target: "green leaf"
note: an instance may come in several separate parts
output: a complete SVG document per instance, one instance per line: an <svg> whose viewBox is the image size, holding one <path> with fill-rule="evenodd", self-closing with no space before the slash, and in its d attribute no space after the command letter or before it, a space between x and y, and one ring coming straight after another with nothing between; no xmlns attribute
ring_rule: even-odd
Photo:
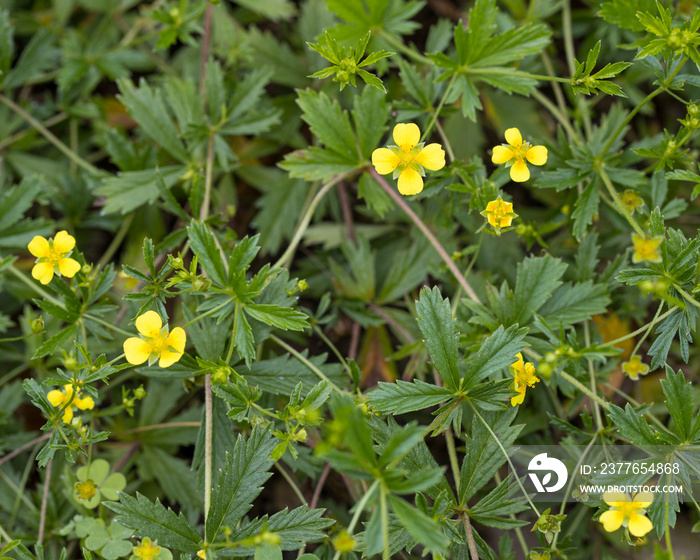
<svg viewBox="0 0 700 560"><path fill-rule="evenodd" d="M653 432L646 419L639 413L632 408L630 404L627 404L624 410L617 406L611 404L608 411L608 415L622 436L630 440L635 445L655 445L660 442Z"/></svg>
<svg viewBox="0 0 700 560"><path fill-rule="evenodd" d="M228 285L228 280L221 253L213 235L210 231L206 224L194 221L192 221L187 229L190 242L193 253L198 256L198 262L206 272L213 282L223 287Z"/></svg>
<svg viewBox="0 0 700 560"><path fill-rule="evenodd" d="M665 403L674 422L676 430L678 434L682 444L690 442L693 420L693 388L691 382L686 382L683 372L679 369L675 374L673 370L668 364L666 367L666 379L661 381L661 386L666 398Z"/></svg>
<svg viewBox="0 0 700 560"><path fill-rule="evenodd" d="M520 262L517 267L517 277L510 314L513 323L523 324L530 320L534 312L538 310L551 296L555 289L561 285L560 279L568 265L559 259L546 255L542 257L529 257Z"/></svg>
<svg viewBox="0 0 700 560"><path fill-rule="evenodd" d="M288 0L236 0L235 3L248 9L255 13L259 14L265 18L275 21L280 19L287 20L296 14L296 7Z"/></svg>
<svg viewBox="0 0 700 560"><path fill-rule="evenodd" d="M263 544L257 546L255 550L254 556L254 560L282 560L283 557L281 548L278 546L274 546L265 542L261 543Z"/></svg>
<svg viewBox="0 0 700 560"><path fill-rule="evenodd" d="M587 227L592 223L594 215L598 212L599 204L599 189L598 182L594 180L590 182L578 197L575 203L575 209L572 215L574 221L573 232L576 239L580 241L586 233Z"/></svg>
<svg viewBox="0 0 700 560"><path fill-rule="evenodd" d="M516 325L512 325L506 329L501 326L481 345L469 364L463 383L463 388L471 388L494 373L510 365L516 361L516 354L521 351L524 345L522 341L528 332L528 328L520 328Z"/></svg>
<svg viewBox="0 0 700 560"><path fill-rule="evenodd" d="M56 68L57 60L60 52L55 45L56 33L49 29L39 29L31 38L12 69L7 75L2 85L7 90L24 85L28 82ZM5 44L0 47L0 52L4 52Z"/></svg>
<svg viewBox="0 0 700 560"><path fill-rule="evenodd" d="M384 444L379 457L379 462L380 468L385 468L393 462L402 459L416 445L423 440L424 428L416 423L411 423L397 429Z"/></svg>
<svg viewBox="0 0 700 560"><path fill-rule="evenodd" d="M255 357L255 351L253 331L245 315L244 311L241 307L237 313L237 327L235 335L235 347L241 357L249 368Z"/></svg>
<svg viewBox="0 0 700 560"><path fill-rule="evenodd" d="M329 99L327 95L307 89L302 91L298 92L297 103L303 111L303 120L309 125L314 136L325 146L339 155L347 162L353 163L358 162L358 155L354 135L347 112L343 111L335 100Z"/></svg>
<svg viewBox="0 0 700 560"><path fill-rule="evenodd" d="M131 81L123 79L117 82L121 93L120 98L144 132L154 141L161 146L180 162L186 163L188 159L187 153L180 139L180 135L167 109L159 90L153 90L145 80L141 80L137 89Z"/></svg>
<svg viewBox="0 0 700 560"><path fill-rule="evenodd" d="M182 513L177 515L169 508L165 508L157 498L154 504L145 497L137 492L136 498L120 492L120 502L104 502L105 506L117 513L116 520L123 525L136 530L136 535L140 537L147 537L158 541L159 545L177 549L181 551L195 553L202 548L202 539L196 530L191 526Z"/></svg>
<svg viewBox="0 0 700 560"><path fill-rule="evenodd" d="M540 308L538 313L549 323L553 325L561 325L565 327L590 319L593 315L604 314L610 302L607 287L603 284L594 284L590 281L574 284L566 283L555 290L550 299Z"/></svg>
<svg viewBox="0 0 700 560"><path fill-rule="evenodd" d="M274 461L270 456L278 440L270 435L268 428L255 427L247 441L239 435L231 454L227 455L224 470L220 473L216 489L212 490L212 500L206 524L206 540L212 543L224 526L235 527L252 506L252 502L262 490L264 482L272 475L268 472Z"/></svg>
<svg viewBox="0 0 700 560"><path fill-rule="evenodd" d="M99 196L104 196L106 200L101 212L104 215L115 213L125 214L141 206L154 202L158 197L161 191L159 182L163 183L170 189L186 171L182 166L167 166L162 168L157 168L140 171L132 171L124 172L114 176L105 178L95 191Z"/></svg>
<svg viewBox="0 0 700 560"><path fill-rule="evenodd" d="M482 52L484 55L470 65L474 68L482 68L490 66L500 66L508 63L522 60L526 56L540 53L549 43L551 32L546 25L538 24L527 24L507 31L492 38L485 46Z"/></svg>
<svg viewBox="0 0 700 560"><path fill-rule="evenodd" d="M57 334L52 336L39 346L32 357L32 359L37 359L42 358L48 355L52 355L62 348L70 340L74 338L78 329L78 324L72 324L58 332Z"/></svg>
<svg viewBox="0 0 700 560"><path fill-rule="evenodd" d="M622 28L636 31L640 31L645 28L639 21L636 16L638 11L653 11L655 8L654 0L613 0L601 3L599 15L608 22L617 25Z"/></svg>
<svg viewBox="0 0 700 560"><path fill-rule="evenodd" d="M364 159L369 159L373 151L377 148L387 129L386 124L392 109L385 103L385 96L373 88L364 88L362 94L354 96L352 113L361 153Z"/></svg>
<svg viewBox="0 0 700 560"><path fill-rule="evenodd" d="M282 307L274 305L252 304L248 304L243 307L247 314L251 317L266 324L285 330L294 330L299 331L309 327L307 315L297 310L287 307Z"/></svg>
<svg viewBox="0 0 700 560"><path fill-rule="evenodd" d="M691 331L695 331L697 320L697 308L689 304L685 309L677 309L662 321L658 325L656 331L657 336L648 351L649 355L653 356L650 368L653 370L665 364L671 345L677 333L678 335L680 344L681 356L687 362L689 358L689 343L692 339Z"/></svg>
<svg viewBox="0 0 700 560"><path fill-rule="evenodd" d="M464 506L484 485L490 481L501 466L506 462L506 458L498 444L479 419L474 418L471 437L465 438L465 455L462 463L461 470L459 493L459 503ZM517 413L516 409L512 407L508 411L499 414L487 413L482 416L498 436L500 442L506 450L515 440L525 425L510 426Z"/></svg>
<svg viewBox="0 0 700 560"><path fill-rule="evenodd" d="M523 526L528 524L528 522L511 518L510 516L523 511L529 507L522 501L512 501L508 499L508 495L510 486L513 482L507 478L494 489L484 497L475 505L470 508L468 514L471 519L483 525L505 530Z"/></svg>
<svg viewBox="0 0 700 560"><path fill-rule="evenodd" d="M173 456L169 451L154 445L144 445L142 459L147 467L140 466L139 472L150 470L153 476L157 481L166 498L185 507L201 507L201 496L197 487L195 473L191 470L189 462ZM117 499L108 496L104 496L109 499ZM122 476L121 473L114 473Z"/></svg>
<svg viewBox="0 0 700 560"><path fill-rule="evenodd" d="M289 172L290 178L300 178L309 181L324 180L328 180L337 175L345 174L352 171L358 167L357 160L351 161L344 156L333 151L321 149L313 146L305 150L300 150L286 155L284 160L278 165L283 169Z"/></svg>
<svg viewBox="0 0 700 560"><path fill-rule="evenodd" d="M24 214L32 205L35 198L42 190L45 187L42 179L38 176L23 177L21 184L4 189L0 195L0 232L7 229L21 220Z"/></svg>
<svg viewBox="0 0 700 560"><path fill-rule="evenodd" d="M424 337L424 341L437 370L441 377L446 388L455 392L459 388L460 379L458 365L457 333L451 310L449 299L443 299L438 287L421 289L419 299L416 303L417 323Z"/></svg>
<svg viewBox="0 0 700 560"><path fill-rule="evenodd" d="M449 541L443 534L440 526L437 522L427 515L400 498L390 495L389 498L392 509L412 537L425 546L428 551L442 553L446 551Z"/></svg>
<svg viewBox="0 0 700 560"><path fill-rule="evenodd" d="M11 66L14 52L14 29L10 23L9 12L5 9L0 9L0 73L1 71L0 80L1 80L6 76Z"/></svg>

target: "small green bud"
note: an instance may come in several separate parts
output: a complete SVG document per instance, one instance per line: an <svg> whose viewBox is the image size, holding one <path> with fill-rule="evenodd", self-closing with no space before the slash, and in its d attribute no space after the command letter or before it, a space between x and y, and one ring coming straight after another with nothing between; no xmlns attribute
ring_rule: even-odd
<svg viewBox="0 0 700 560"><path fill-rule="evenodd" d="M70 371L77 369L78 365L78 364L77 360L73 357L71 356L67 356L64 361L63 364L66 369Z"/></svg>
<svg viewBox="0 0 700 560"><path fill-rule="evenodd" d="M141 385L135 390L134 391L134 397L138 400L140 400L147 396L147 392L144 389L142 385Z"/></svg>
<svg viewBox="0 0 700 560"><path fill-rule="evenodd" d="M31 329L33 334L39 334L43 332L44 332L44 322L43 317L40 317L30 322Z"/></svg>
<svg viewBox="0 0 700 560"><path fill-rule="evenodd" d="M213 372L211 378L212 383L219 385L226 384L227 382L229 373L227 368L223 367L220 367Z"/></svg>

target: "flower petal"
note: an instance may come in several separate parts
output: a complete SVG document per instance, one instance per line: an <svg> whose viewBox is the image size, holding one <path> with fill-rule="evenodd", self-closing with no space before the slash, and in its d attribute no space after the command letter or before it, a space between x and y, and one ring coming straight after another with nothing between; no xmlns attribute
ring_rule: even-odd
<svg viewBox="0 0 700 560"><path fill-rule="evenodd" d="M545 164L547 160L548 152L546 146L533 146L525 152L525 156L531 164L540 166Z"/></svg>
<svg viewBox="0 0 700 560"><path fill-rule="evenodd" d="M600 516L599 520L604 526L605 531L609 532L613 532L617 530L621 527L625 517L623 512L614 509L605 512Z"/></svg>
<svg viewBox="0 0 700 560"><path fill-rule="evenodd" d="M126 359L128 362L134 365L140 365L148 360L152 351L152 346L142 339L135 337L131 337L124 341L123 347Z"/></svg>
<svg viewBox="0 0 700 560"><path fill-rule="evenodd" d="M74 237L69 234L65 230L61 230L63 231L58 232L54 238L53 245L55 251L60 254L68 253L74 249L76 241Z"/></svg>
<svg viewBox="0 0 700 560"><path fill-rule="evenodd" d="M164 368L169 367L178 361L182 356L184 352L177 352L166 349L160 352L159 367Z"/></svg>
<svg viewBox="0 0 700 560"><path fill-rule="evenodd" d="M76 398L73 400L73 404L82 410L88 410L94 408L94 400L90 397L86 397L84 398Z"/></svg>
<svg viewBox="0 0 700 560"><path fill-rule="evenodd" d="M393 136L396 145L406 152L411 151L420 140L420 131L417 125L413 123L399 123L394 127Z"/></svg>
<svg viewBox="0 0 700 560"><path fill-rule="evenodd" d="M73 413L72 406L68 406L65 411L62 419L64 423L69 424L70 424L73 418Z"/></svg>
<svg viewBox="0 0 700 560"><path fill-rule="evenodd" d="M514 163L511 167L510 174L511 179L516 182L523 182L527 181L530 177L530 172L525 161L519 160Z"/></svg>
<svg viewBox="0 0 700 560"><path fill-rule="evenodd" d="M163 324L160 315L156 312L151 310L136 318L135 325L139 333L148 338L158 338Z"/></svg>
<svg viewBox="0 0 700 560"><path fill-rule="evenodd" d="M519 129L515 128L510 128L505 131L505 138L508 143L515 148L519 148L522 144L522 137Z"/></svg>
<svg viewBox="0 0 700 560"><path fill-rule="evenodd" d="M50 283L53 277L54 273L54 268L52 264L48 262L42 262L35 264L32 270L32 276L43 284L45 285Z"/></svg>
<svg viewBox="0 0 700 560"><path fill-rule="evenodd" d="M378 174L385 175L394 171L400 161L400 158L390 150L386 148L377 148L372 154L372 162Z"/></svg>
<svg viewBox="0 0 700 560"><path fill-rule="evenodd" d="M630 516L628 525L630 532L633 536L640 537L644 536L653 529L653 525L651 521L644 515L637 513L632 513Z"/></svg>
<svg viewBox="0 0 700 560"><path fill-rule="evenodd" d="M180 327L175 327L166 339L166 344L175 350L181 353L184 352L185 347L186 343L186 334L184 330Z"/></svg>
<svg viewBox="0 0 700 560"><path fill-rule="evenodd" d="M51 404L55 407L59 407L64 401L66 394L61 391L56 389L51 391L47 394L47 398Z"/></svg>
<svg viewBox="0 0 700 560"><path fill-rule="evenodd" d="M605 492L603 495L603 501L608 505L612 507L622 507L622 505L627 503L629 500L627 495L623 493L618 491L612 492Z"/></svg>
<svg viewBox="0 0 700 560"><path fill-rule="evenodd" d="M403 195L412 195L420 193L423 189L423 180L420 174L415 170L409 167L402 171L398 180L398 190Z"/></svg>
<svg viewBox="0 0 700 560"><path fill-rule="evenodd" d="M441 169L445 166L445 153L440 144L434 143L426 146L414 157L414 161L415 161L422 166L427 169L434 171Z"/></svg>
<svg viewBox="0 0 700 560"><path fill-rule="evenodd" d="M41 236L35 236L32 240L28 245L28 249L31 254L36 257L45 257L49 256L50 251L50 247L47 239Z"/></svg>
<svg viewBox="0 0 700 560"><path fill-rule="evenodd" d="M654 497L653 493L649 492L641 492L636 494L633 499L633 503L639 508L646 508L650 506L653 501Z"/></svg>
<svg viewBox="0 0 700 560"><path fill-rule="evenodd" d="M62 275L68 278L74 277L77 272L81 269L81 265L75 260L71 258L63 258L58 261L58 266L60 271Z"/></svg>
<svg viewBox="0 0 700 560"><path fill-rule="evenodd" d="M493 148L492 159L492 163L497 164L501 164L505 163L510 160L514 157L514 153L511 149L504 146L496 146Z"/></svg>
<svg viewBox="0 0 700 560"><path fill-rule="evenodd" d="M524 401L525 394L525 390L524 388L520 390L519 389L519 394L516 396L511 398L511 404L513 407L517 405L522 404Z"/></svg>

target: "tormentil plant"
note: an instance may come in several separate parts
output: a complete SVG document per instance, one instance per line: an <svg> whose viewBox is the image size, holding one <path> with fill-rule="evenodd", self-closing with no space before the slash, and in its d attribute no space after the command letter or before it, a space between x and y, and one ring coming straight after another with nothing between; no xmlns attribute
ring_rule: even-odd
<svg viewBox="0 0 700 560"><path fill-rule="evenodd" d="M418 558L481 560L628 558L693 559L700 430L696 400L699 354L695 346L700 290L700 241L697 226L700 12L695 3L610 0L595 2L470 0L460 3L413 0L175 0L151 2L4 2L0 15L0 405L0 557L27 560L282 559L284 551L302 560ZM651 456L617 460L633 445Z"/></svg>

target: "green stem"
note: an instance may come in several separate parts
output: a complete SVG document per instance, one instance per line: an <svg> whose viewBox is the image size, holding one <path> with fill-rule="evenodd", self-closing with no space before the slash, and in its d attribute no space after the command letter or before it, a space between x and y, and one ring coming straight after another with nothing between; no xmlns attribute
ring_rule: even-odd
<svg viewBox="0 0 700 560"><path fill-rule="evenodd" d="M351 375L351 371L349 366L347 362L338 349L323 332L317 325L314 325L313 330L331 350L334 354L339 360L348 374Z"/></svg>
<svg viewBox="0 0 700 560"><path fill-rule="evenodd" d="M216 312L230 303L229 301L226 301L221 304L197 316L185 324L182 328L185 328L194 323Z"/></svg>
<svg viewBox="0 0 700 560"><path fill-rule="evenodd" d="M0 94L0 101L14 111L28 122L51 143L68 157L70 161L81 167L91 174L96 175L102 174L100 170L82 158L67 146L60 140L40 122L16 103L4 95Z"/></svg>
<svg viewBox="0 0 700 560"><path fill-rule="evenodd" d="M301 220L293 237L284 253L274 265L273 268L280 268L288 265L291 260L296 249L308 227L316 208L327 192L335 185L349 176L357 172L357 169L353 171L336 176L322 187L316 195L310 204Z"/></svg>
<svg viewBox="0 0 700 560"><path fill-rule="evenodd" d="M210 132L207 154L205 181L205 190L204 199L200 211L200 216L199 218L201 222L205 222L209 214L209 209L211 198L211 193L213 178L214 148L214 142L215 136L213 132Z"/></svg>
<svg viewBox="0 0 700 560"><path fill-rule="evenodd" d="M538 74L533 74L506 67L485 67L483 68L464 68L462 73L467 74L482 75L486 74L512 76L524 78L528 78L540 81L558 82L569 84L571 83L570 79Z"/></svg>
<svg viewBox="0 0 700 560"><path fill-rule="evenodd" d="M240 304L236 302L234 310L234 316L232 330L231 339L229 347L227 354L226 363L229 364L232 358L235 345L235 340L237 332L239 312L240 312Z"/></svg>
<svg viewBox="0 0 700 560"><path fill-rule="evenodd" d="M356 505L353 517L347 529L348 534L352 535L355 527L358 522L360 517L372 495L379 486L379 480L375 480L360 501ZM341 555L341 551L337 550L332 560L339 560Z"/></svg>
<svg viewBox="0 0 700 560"><path fill-rule="evenodd" d="M307 501L300 489L298 485L287 471L283 468L281 460L275 463L276 468L287 482L293 491L300 501L300 505L308 505Z"/></svg>
<svg viewBox="0 0 700 560"><path fill-rule="evenodd" d="M566 60L570 76L575 75L575 62L573 38L570 0L565 0L562 9L562 23ZM583 123L586 135L589 139L592 134L590 117L585 100L581 97L577 97L576 101Z"/></svg>
<svg viewBox="0 0 700 560"><path fill-rule="evenodd" d="M313 372L321 379L325 381L338 393L343 394L343 391L334 384L326 375L304 356L275 335L270 335L270 339L293 355L302 363Z"/></svg>
<svg viewBox="0 0 700 560"><path fill-rule="evenodd" d="M654 318L651 322L636 330L624 336L608 342L601 344L600 347L611 347L630 338L632 338L650 329L657 323L664 319L672 313L678 308L674 306L662 315Z"/></svg>
<svg viewBox="0 0 700 560"><path fill-rule="evenodd" d="M475 415L480 420L500 449L501 450L509 465L516 481L531 508L539 518L541 514L530 498L530 497L527 491L524 487L507 451L503 446L499 438L493 431L491 427L481 415L473 404L474 403L468 402Z"/></svg>
<svg viewBox="0 0 700 560"><path fill-rule="evenodd" d="M400 51L406 55L412 58L417 62L431 66L434 64L431 59L414 51L407 46L400 40L396 38L385 30L380 29L378 34Z"/></svg>
<svg viewBox="0 0 700 560"><path fill-rule="evenodd" d="M394 189L389 186L385 179L381 176L373 168L369 171L375 179L422 232L433 246L455 278L460 285L473 301L480 303L479 299L475 292L437 239L428 228Z"/></svg>
<svg viewBox="0 0 700 560"><path fill-rule="evenodd" d="M388 516L387 493L384 487L380 487L380 504L381 524L382 532L383 554L382 553L383 560L390 560L390 555L389 528L388 529L389 521Z"/></svg>
<svg viewBox="0 0 700 560"><path fill-rule="evenodd" d="M700 308L700 303L679 285L675 283L673 285L676 290L689 302L693 305L699 308Z"/></svg>
<svg viewBox="0 0 700 560"><path fill-rule="evenodd" d="M597 386L595 376L595 372L592 360L589 357L587 360L588 364L589 376L591 390L597 397ZM594 400L593 402L594 414L598 431L602 431L604 427L600 410L598 403ZM586 346L590 346L590 331L588 321L584 321L584 338Z"/></svg>
<svg viewBox="0 0 700 560"><path fill-rule="evenodd" d="M603 181L610 195L614 201L616 207L620 214L622 214L638 235L645 239L646 235L620 198L605 170L604 166L601 161L596 167L599 175Z"/></svg>
<svg viewBox="0 0 700 560"><path fill-rule="evenodd" d="M610 407L609 403L600 398L597 394L593 393L590 389L583 384L564 370L563 370L558 373L558 375L573 385L579 390L585 394L600 405L607 411L609 411Z"/></svg>
<svg viewBox="0 0 700 560"><path fill-rule="evenodd" d="M448 83L444 93L436 109L433 111L431 119L424 132L420 140L422 142L427 138L430 132L435 124L445 102L455 82L456 74L452 76L452 77ZM454 155L452 154L451 158L454 159Z"/></svg>
<svg viewBox="0 0 700 560"><path fill-rule="evenodd" d="M25 129L16 133L0 142L0 151L6 149L7 147L20 140L30 133L32 129ZM64 113L59 113L43 122L42 125L47 128L65 120L69 117Z"/></svg>
<svg viewBox="0 0 700 560"><path fill-rule="evenodd" d="M93 315L88 313L84 313L83 318L91 320L96 322L108 328L125 336L132 337L134 336L134 333L127 331L109 323Z"/></svg>
<svg viewBox="0 0 700 560"><path fill-rule="evenodd" d="M549 99L538 91L536 89L532 94L533 98L537 100L542 105L556 118L565 130L571 141L573 141L578 144L582 143L580 139L567 118L558 109Z"/></svg>
<svg viewBox="0 0 700 560"><path fill-rule="evenodd" d="M132 212L123 220L120 227L107 249L102 256L96 266L96 270L102 269L112 258L126 236L135 216L135 212Z"/></svg>
<svg viewBox="0 0 700 560"><path fill-rule="evenodd" d="M662 299L654 317L647 327L643 335L637 343L634 348L631 355L634 356L637 352L648 335L650 334L654 324L659 321L659 316L663 307L665 303Z"/></svg>
<svg viewBox="0 0 700 560"><path fill-rule="evenodd" d="M451 467L456 488L459 489L461 480L461 475L457 456L454 436L450 427L444 431Z"/></svg>
<svg viewBox="0 0 700 560"><path fill-rule="evenodd" d="M674 560L674 556L671 538L670 532L669 519L669 496L668 492L665 496L664 512L665 518L665 539L667 548L666 553L668 560Z"/></svg>
<svg viewBox="0 0 700 560"><path fill-rule="evenodd" d="M212 393L211 384L211 374L206 374L205 379L205 462L204 485L204 509L205 525L209 513L211 498L212 474L212 435L213 431L212 427L213 423Z"/></svg>
<svg viewBox="0 0 700 560"><path fill-rule="evenodd" d="M14 276L41 296L48 301L61 308L65 310L65 307L60 300L57 299L52 296L42 288L34 281L31 280L13 266L10 266L8 269Z"/></svg>

